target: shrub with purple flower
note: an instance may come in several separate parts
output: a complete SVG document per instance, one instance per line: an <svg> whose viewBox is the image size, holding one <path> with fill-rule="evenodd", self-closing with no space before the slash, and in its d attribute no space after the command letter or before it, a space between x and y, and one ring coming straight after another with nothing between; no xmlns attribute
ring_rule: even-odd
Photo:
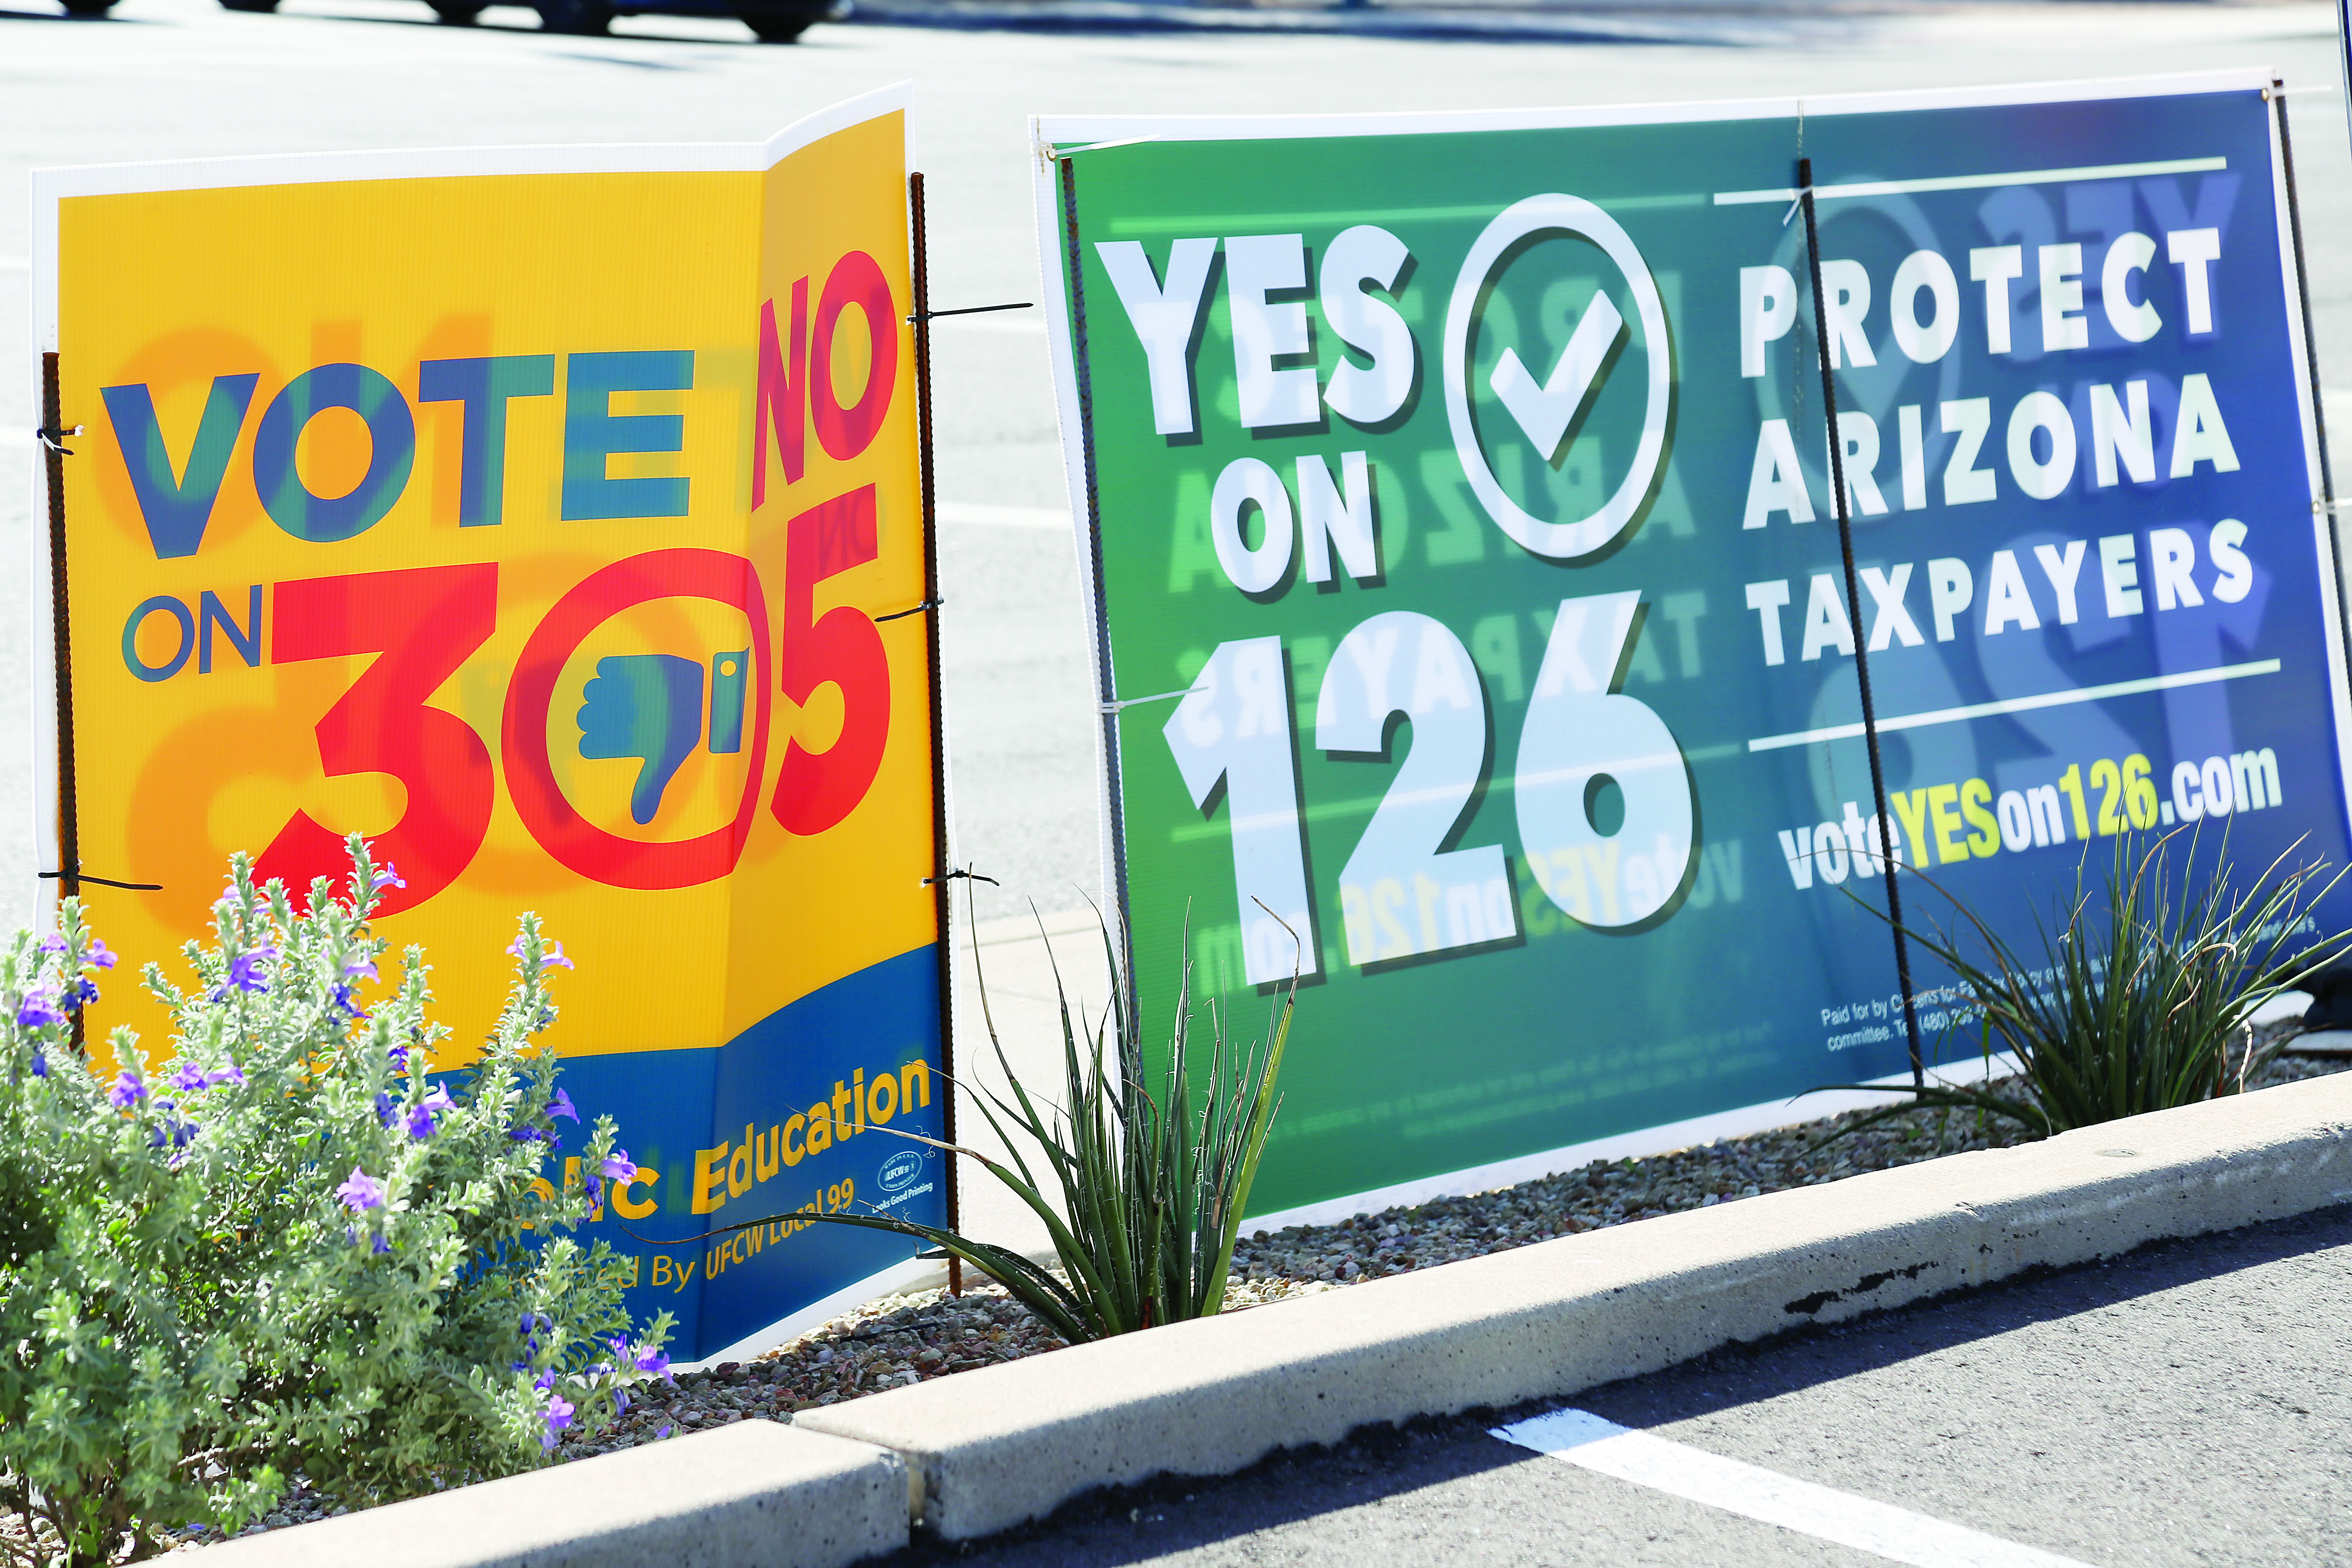
<svg viewBox="0 0 2352 1568"><path fill-rule="evenodd" d="M408 1132L412 1138L429 1138L436 1132L437 1116L455 1108L444 1086L436 1085L430 1093L409 1110L406 1121Z"/></svg>
<svg viewBox="0 0 2352 1568"><path fill-rule="evenodd" d="M0 946L0 1191L13 1195L9 1224L56 1241L0 1254L0 1342L14 1345L18 1376L0 1380L0 1477L40 1476L34 1510L75 1562L150 1554L191 1520L236 1529L268 1508L296 1471L352 1503L392 1499L545 1463L568 1434L602 1430L623 1408L629 1387L664 1374L668 1316L633 1325L606 1250L572 1237L590 1201L544 1175L557 1118L580 1121L537 1034L554 1012L547 977L569 964L524 916L508 1002L488 1043L458 1058L433 1011L422 952L389 952L371 923L381 889L401 885L357 840L345 885L315 883L300 913L282 886L256 887L242 856L212 914L212 939L141 977L170 1013L170 1037L152 1050L126 1027L80 1050L68 1027L116 957L87 931L78 900L60 900L57 931ZM586 1132L582 1169L605 1181L634 1166L605 1117ZM362 1011L353 989L380 984Z"/></svg>
<svg viewBox="0 0 2352 1568"><path fill-rule="evenodd" d="M67 1021L56 992L46 988L37 987L25 994L16 1012L17 1024L22 1027L31 1029L60 1025Z"/></svg>

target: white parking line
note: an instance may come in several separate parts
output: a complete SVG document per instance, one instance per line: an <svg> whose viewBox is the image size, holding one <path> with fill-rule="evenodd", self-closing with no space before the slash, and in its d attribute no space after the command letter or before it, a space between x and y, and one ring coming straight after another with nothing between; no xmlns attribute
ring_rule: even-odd
<svg viewBox="0 0 2352 1568"><path fill-rule="evenodd" d="M1567 1409L1495 1429L1491 1436L1591 1470L1919 1568L2088 1568L2080 1562L1853 1494L1801 1480L1620 1426L1581 1410Z"/></svg>

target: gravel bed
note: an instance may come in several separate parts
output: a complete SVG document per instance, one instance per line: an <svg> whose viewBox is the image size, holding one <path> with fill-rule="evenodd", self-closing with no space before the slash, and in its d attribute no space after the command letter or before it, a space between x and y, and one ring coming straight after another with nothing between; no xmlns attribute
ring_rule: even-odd
<svg viewBox="0 0 2352 1568"><path fill-rule="evenodd" d="M2017 1131L1963 1111L1906 1111L1824 1144L1829 1132L1864 1121L1864 1111L1643 1158L1604 1163L1474 1195L1442 1199L1328 1225L1255 1232L1237 1245L1225 1310L1236 1310L1589 1230L1965 1152L2026 1142ZM578 1458L751 1418L790 1422L794 1412L1061 1348L1065 1342L999 1288L983 1281L955 1298L937 1289L876 1300L759 1358L679 1375L673 1385L647 1392L615 1426L598 1433L567 1432L560 1455ZM256 1530L307 1521L343 1510L300 1482ZM2279 1057L2249 1088L2262 1088L2347 1069L2352 1061ZM184 1547L218 1539L217 1532L190 1532ZM2274 1027L2268 1038L2293 1033L2292 1023Z"/></svg>
<svg viewBox="0 0 2352 1568"><path fill-rule="evenodd" d="M1964 1112L1908 1111L1822 1145L1829 1131L1862 1121L1869 1113L1859 1112L1637 1160L1605 1162L1487 1193L1392 1209L1331 1225L1256 1232L1237 1245L1225 1310L1242 1310L1275 1300L1495 1252L1560 1236L1978 1149L2003 1147L2025 1141L2018 1131ZM618 1427L598 1434L567 1433L562 1452L576 1458L745 1418L789 1419L792 1412L1060 1348L1061 1339L998 1288L984 1282L956 1299L939 1289L877 1300L754 1361L683 1375L666 1397L635 1408ZM2344 1069L2346 1061L2279 1058L2252 1087L2263 1087ZM2294 1030L2290 1023L2269 1030L2264 1044Z"/></svg>

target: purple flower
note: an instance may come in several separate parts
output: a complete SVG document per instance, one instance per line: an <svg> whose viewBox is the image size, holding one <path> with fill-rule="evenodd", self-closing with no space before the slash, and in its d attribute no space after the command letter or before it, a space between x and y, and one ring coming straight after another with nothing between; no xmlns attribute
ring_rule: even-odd
<svg viewBox="0 0 2352 1568"><path fill-rule="evenodd" d="M357 1006L353 999L353 987L348 983L338 983L332 987L331 999L335 1006L350 1018L358 1019L365 1016L364 1011Z"/></svg>
<svg viewBox="0 0 2352 1568"><path fill-rule="evenodd" d="M84 965L110 971L118 963L118 956L107 949L102 940L93 938L82 959Z"/></svg>
<svg viewBox="0 0 2352 1568"><path fill-rule="evenodd" d="M675 1426L669 1424L666 1424L658 1429L655 1435L657 1439L666 1438L670 1436Z"/></svg>
<svg viewBox="0 0 2352 1568"><path fill-rule="evenodd" d="M559 1118L567 1119L577 1124L580 1119L567 1091L560 1088L555 1092L545 1112L551 1120Z"/></svg>
<svg viewBox="0 0 2352 1568"><path fill-rule="evenodd" d="M45 1079L48 1072L44 1053L36 1050L31 1059L30 1068L34 1077Z"/></svg>
<svg viewBox="0 0 2352 1568"><path fill-rule="evenodd" d="M75 1005L80 1006L98 1000L100 994L99 988L86 976L79 976L75 979L73 989L73 1001Z"/></svg>
<svg viewBox="0 0 2352 1568"><path fill-rule="evenodd" d="M205 1087L212 1088L226 1085L242 1088L247 1084L246 1077L239 1067L234 1062L226 1068L205 1074Z"/></svg>
<svg viewBox="0 0 2352 1568"><path fill-rule="evenodd" d="M602 1180L593 1173L585 1177L583 1185L592 1210L601 1211L604 1205L604 1192Z"/></svg>
<svg viewBox="0 0 2352 1568"><path fill-rule="evenodd" d="M68 951L68 945L62 934L53 933L43 939L39 945L39 951L44 953L61 954Z"/></svg>
<svg viewBox="0 0 2352 1568"><path fill-rule="evenodd" d="M380 976L376 965L372 957L361 953L343 964L342 973L346 979L379 980Z"/></svg>
<svg viewBox="0 0 2352 1568"><path fill-rule="evenodd" d="M657 1348L640 1348L633 1359L635 1368L639 1371L661 1376L669 1381L675 1381L669 1371L670 1360L665 1352Z"/></svg>
<svg viewBox="0 0 2352 1568"><path fill-rule="evenodd" d="M147 1091L144 1085L133 1072L126 1069L120 1072L108 1095L109 1102L117 1110L127 1110L146 1097Z"/></svg>
<svg viewBox="0 0 2352 1568"><path fill-rule="evenodd" d="M275 961L279 955L278 948L266 946L236 956L232 961L226 984L229 988L250 994L262 994L268 990L268 978L261 968L262 964Z"/></svg>
<svg viewBox="0 0 2352 1568"><path fill-rule="evenodd" d="M453 1110L454 1106L443 1087L436 1086L426 1097L409 1111L407 1121L408 1131L412 1137L420 1139L431 1137L436 1132L437 1113Z"/></svg>
<svg viewBox="0 0 2352 1568"><path fill-rule="evenodd" d="M65 1023L65 1016L58 1008L57 995L47 989L37 987L25 994L17 1014L19 1026L33 1028Z"/></svg>
<svg viewBox="0 0 2352 1568"><path fill-rule="evenodd" d="M355 1215L383 1205L385 1194L383 1184L368 1175L361 1167L355 1165L348 1180L336 1189L336 1196Z"/></svg>
<svg viewBox="0 0 2352 1568"><path fill-rule="evenodd" d="M379 891L387 886L404 889L408 884L399 876L394 864L388 862L373 873L373 889Z"/></svg>
<svg viewBox="0 0 2352 1568"><path fill-rule="evenodd" d="M530 1127L516 1127L509 1130L507 1136L512 1141L520 1142L530 1142L541 1141L544 1135L538 1129Z"/></svg>
<svg viewBox="0 0 2352 1568"><path fill-rule="evenodd" d="M394 1119L397 1109L397 1103L390 1092L381 1091L375 1097L374 1105L381 1125L388 1129Z"/></svg>
<svg viewBox="0 0 2352 1568"><path fill-rule="evenodd" d="M598 1168L601 1174L609 1179L625 1184L635 1179L638 1167L632 1163L625 1150L615 1150L603 1160Z"/></svg>
<svg viewBox="0 0 2352 1568"><path fill-rule="evenodd" d="M576 970L576 964L563 953L562 941L549 941L544 944L539 964L540 969L558 967ZM520 960L527 957L524 937L520 934L506 951L510 955Z"/></svg>
<svg viewBox="0 0 2352 1568"><path fill-rule="evenodd" d="M377 1256L389 1255L393 1249L387 1238L383 1234L379 1233L374 1236L372 1250Z"/></svg>
<svg viewBox="0 0 2352 1568"><path fill-rule="evenodd" d="M166 1081L172 1089L186 1093L200 1091L207 1087L207 1076L192 1062L184 1060Z"/></svg>
<svg viewBox="0 0 2352 1568"><path fill-rule="evenodd" d="M557 1375L554 1370L549 1369L541 1373L533 1383L533 1387L540 1392L548 1392L552 1390Z"/></svg>
<svg viewBox="0 0 2352 1568"><path fill-rule="evenodd" d="M614 1391L615 1415L625 1415L630 1404L628 1395L625 1390Z"/></svg>
<svg viewBox="0 0 2352 1568"><path fill-rule="evenodd" d="M559 1434L572 1426L575 1407L558 1394L551 1394L543 1416L547 1430L542 1438L543 1449L551 1452L557 1446Z"/></svg>
<svg viewBox="0 0 2352 1568"><path fill-rule="evenodd" d="M391 1067L397 1071L404 1071L407 1069L409 1052L407 1046L394 1045L389 1048L387 1055Z"/></svg>

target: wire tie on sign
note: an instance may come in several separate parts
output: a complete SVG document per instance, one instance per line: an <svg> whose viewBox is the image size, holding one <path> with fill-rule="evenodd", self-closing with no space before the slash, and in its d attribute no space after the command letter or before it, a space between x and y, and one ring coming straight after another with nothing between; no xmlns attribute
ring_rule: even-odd
<svg viewBox="0 0 2352 1568"><path fill-rule="evenodd" d="M1811 194L1814 189L1811 184L1796 190L1791 203L1780 221L1780 226L1786 227L1800 210L1806 196Z"/></svg>
<svg viewBox="0 0 2352 1568"><path fill-rule="evenodd" d="M63 439L79 437L84 433L85 426L78 425L68 429L58 429L44 426L36 427L35 433L40 444L61 456L74 456L73 450L62 445Z"/></svg>
<svg viewBox="0 0 2352 1568"><path fill-rule="evenodd" d="M960 308L940 310L920 311L909 314L905 319L907 324L913 325L922 321L946 317L1034 308L1034 301L1023 301L986 306Z"/></svg>
<svg viewBox="0 0 2352 1568"><path fill-rule="evenodd" d="M940 607L945 603L943 599L927 599L908 609L873 617L874 622L877 625L921 613L925 611Z"/></svg>
<svg viewBox="0 0 2352 1568"><path fill-rule="evenodd" d="M968 879L998 887L1002 885L997 879L963 868L950 869L940 877L927 877L921 879L920 885L927 887L933 886L940 882L957 879Z"/></svg>
<svg viewBox="0 0 2352 1568"><path fill-rule="evenodd" d="M161 891L163 888L159 884L147 884L121 881L77 871L75 875L78 880L125 890L146 891ZM37 873L37 879L60 879L67 874L61 871L41 871Z"/></svg>
<svg viewBox="0 0 2352 1568"><path fill-rule="evenodd" d="M2313 502L2312 510L2315 514L2324 515L2348 510L2352 510L2352 502L2340 501L2329 499L2323 499Z"/></svg>
<svg viewBox="0 0 2352 1568"><path fill-rule="evenodd" d="M1099 711L1105 714L1115 714L1129 707L1138 705L1179 699L1188 696L1195 688L1190 688L1146 696L1114 700L1099 704Z"/></svg>

